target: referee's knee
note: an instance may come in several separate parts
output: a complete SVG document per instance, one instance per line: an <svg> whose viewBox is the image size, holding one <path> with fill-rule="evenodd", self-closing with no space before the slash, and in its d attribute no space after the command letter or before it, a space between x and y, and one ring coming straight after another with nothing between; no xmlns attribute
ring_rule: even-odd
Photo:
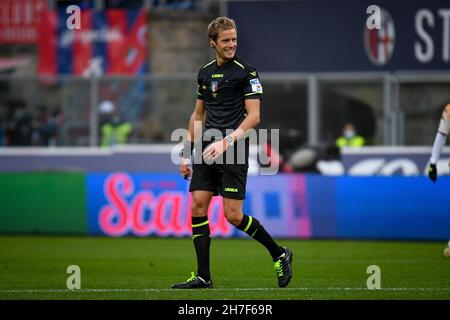
<svg viewBox="0 0 450 320"><path fill-rule="evenodd" d="M226 218L229 223L235 226L238 226L242 220L242 218L243 214L242 214L241 210L236 209L231 207L228 208L224 208L224 213Z"/></svg>
<svg viewBox="0 0 450 320"><path fill-rule="evenodd" d="M191 211L193 217L205 216L207 215L208 207L208 203L206 203L203 201L199 201L194 198L192 201Z"/></svg>

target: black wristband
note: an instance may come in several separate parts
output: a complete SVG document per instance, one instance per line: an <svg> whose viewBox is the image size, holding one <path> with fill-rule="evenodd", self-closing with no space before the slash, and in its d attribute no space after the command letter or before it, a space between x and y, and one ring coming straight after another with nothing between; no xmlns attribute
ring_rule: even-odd
<svg viewBox="0 0 450 320"><path fill-rule="evenodd" d="M184 146L180 152L180 156L183 158L185 158L189 159L191 156L194 148L194 144L193 142L185 141Z"/></svg>

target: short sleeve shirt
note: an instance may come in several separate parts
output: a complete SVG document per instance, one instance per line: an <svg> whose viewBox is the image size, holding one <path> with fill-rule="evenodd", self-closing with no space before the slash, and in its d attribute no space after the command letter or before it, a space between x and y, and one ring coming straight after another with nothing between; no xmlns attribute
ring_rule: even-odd
<svg viewBox="0 0 450 320"><path fill-rule="evenodd" d="M246 116L245 109L245 99L262 99L263 93L263 89L256 68L242 61L239 57L235 56L232 60L221 66L217 65L216 60L211 61L200 69L198 75L198 85L197 98L203 100L205 104L206 114L205 129L215 128L222 131L226 129L236 129Z"/></svg>

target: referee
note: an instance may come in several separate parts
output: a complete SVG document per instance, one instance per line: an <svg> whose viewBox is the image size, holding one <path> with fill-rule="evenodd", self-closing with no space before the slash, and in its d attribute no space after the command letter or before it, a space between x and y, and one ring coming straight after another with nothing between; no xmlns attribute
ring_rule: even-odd
<svg viewBox="0 0 450 320"><path fill-rule="evenodd" d="M186 282L172 285L174 289L212 288L210 269L210 231L207 213L212 196L220 194L223 198L224 213L227 221L265 246L273 259L279 287L286 287L292 278L292 253L289 249L278 245L257 219L242 213L243 202L245 195L248 166L249 139L244 138L247 131L258 125L260 118L260 103L263 93L262 87L256 69L246 63L236 56L237 40L237 30L234 20L224 17L219 17L211 22L207 28L210 46L215 50L216 59L206 64L199 70L197 98L195 108L190 118L188 141L183 148L180 172L186 178L192 176L189 190L192 194L192 236L197 258L197 273L192 272L190 277ZM195 161L191 170L191 153L194 145L193 141L202 143L202 161ZM222 138L210 141L205 135L209 128L222 132ZM226 158L226 150L233 153L232 163L217 160ZM236 161L243 156L244 161ZM241 139L246 139L243 144ZM239 148L243 145L246 149Z"/></svg>

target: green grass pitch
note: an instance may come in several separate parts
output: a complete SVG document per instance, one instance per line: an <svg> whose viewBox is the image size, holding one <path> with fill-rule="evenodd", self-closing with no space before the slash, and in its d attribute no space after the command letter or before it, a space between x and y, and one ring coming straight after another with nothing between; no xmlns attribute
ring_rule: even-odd
<svg viewBox="0 0 450 320"><path fill-rule="evenodd" d="M0 236L0 299L197 299L284 299L450 299L450 259L443 258L442 253L446 243L432 242L345 241L341 240L279 240L280 244L290 247L294 253L293 270L294 276L288 288L278 288L272 261L263 247L250 239L213 239L211 247L211 264L214 288L210 290L181 291L169 289L172 283L186 280L196 268L194 249L190 239L160 238L123 238L117 239L97 237ZM81 270L81 290L68 290L65 283L70 275L65 272L69 265L78 265ZM381 270L381 290L368 290L366 284L369 275L366 268L370 265L378 265Z"/></svg>

